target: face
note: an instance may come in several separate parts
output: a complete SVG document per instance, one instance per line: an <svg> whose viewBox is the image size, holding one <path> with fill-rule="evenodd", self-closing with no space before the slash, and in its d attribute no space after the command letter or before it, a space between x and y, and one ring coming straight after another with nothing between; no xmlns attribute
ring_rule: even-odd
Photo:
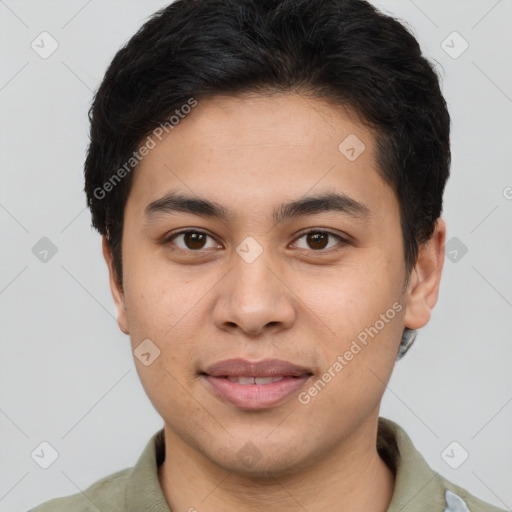
<svg viewBox="0 0 512 512"><path fill-rule="evenodd" d="M406 291L402 236L398 200L377 171L375 135L347 111L322 101L289 93L266 96L217 97L202 101L138 165L125 209L122 249L124 287L117 286L108 245L103 242L121 329L130 336L138 373L148 396L166 424L166 441L217 466L243 474L281 474L359 449L362 443L375 443L369 434L375 426L380 401L394 364L404 326L417 329L426 323L437 296L443 225L431 250L422 250Z"/></svg>

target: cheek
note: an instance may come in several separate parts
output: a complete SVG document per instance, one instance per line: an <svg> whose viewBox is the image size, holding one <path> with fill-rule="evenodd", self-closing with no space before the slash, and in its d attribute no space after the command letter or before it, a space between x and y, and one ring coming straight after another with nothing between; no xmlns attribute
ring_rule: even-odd
<svg viewBox="0 0 512 512"><path fill-rule="evenodd" d="M124 290L130 333L135 343L138 337L153 338L163 340L166 332L172 329L174 325L179 325L180 320L194 306L194 296L197 290L197 282L191 278L185 278L169 265L154 248L142 243L136 243L128 234L123 243L123 258Z"/></svg>
<svg viewBox="0 0 512 512"><path fill-rule="evenodd" d="M178 408L186 401L189 408L194 405L183 398L183 386L189 387L191 379L195 377L195 367L193 363L197 358L198 347L193 340L201 337L198 329L199 323L194 305L199 300L189 292L188 285L167 276L163 278L159 272L151 271L138 273L132 270L130 280L126 283L125 296L127 307L127 316L130 327L130 338L137 372L146 393L157 410L163 412L167 407ZM149 365L139 355L150 352Z"/></svg>
<svg viewBox="0 0 512 512"><path fill-rule="evenodd" d="M372 259L371 264L365 264L361 261L322 281L322 286L312 281L309 287L300 288L304 301L317 315L329 329L323 328L327 335L318 337L316 342L324 365L324 376L321 380L328 383L325 387L331 390L319 393L324 397L317 402L320 408L324 402L326 407L335 402L343 403L343 407L371 407L381 395L384 386L381 381L387 381L394 365L403 327L402 319L405 311L401 291L403 278L399 269L400 262L383 256ZM322 382L317 387L322 388Z"/></svg>
<svg viewBox="0 0 512 512"><path fill-rule="evenodd" d="M367 258L367 262L355 258L341 267L328 273L324 270L317 275L299 275L290 286L305 305L304 312L308 317L311 311L315 313L328 338L346 340L353 337L366 328L371 326L384 314L390 311L386 320L393 320L399 312L397 307L393 308L393 303L401 301L402 276L398 270L398 263L378 256L374 258Z"/></svg>
<svg viewBox="0 0 512 512"><path fill-rule="evenodd" d="M335 432L341 427L349 431L354 430L359 422L373 414L378 410L384 392L395 363L401 329L400 320L401 311L395 312L401 306L397 304L394 309L383 310L388 322L377 317L370 322L357 325L357 319L348 317L344 325L339 324L339 330L328 342L324 342L322 347L324 366L321 373L312 380L310 384L299 397L299 403L309 412L304 416L305 420L321 432Z"/></svg>
<svg viewBox="0 0 512 512"><path fill-rule="evenodd" d="M196 294L187 293L188 288L180 282L169 279L155 278L146 274L144 279L137 285L134 280L125 288L125 298L127 306L127 314L132 338L147 337L155 340L159 345L171 343L177 331L183 333L194 319L194 298Z"/></svg>
<svg viewBox="0 0 512 512"><path fill-rule="evenodd" d="M129 278L126 283L125 296L132 349L135 351L142 340L149 339L160 351L155 365L146 368L136 360L137 370L147 392L152 395L160 388L171 395L176 384L173 377L184 383L191 383L196 377L196 363L205 347L204 340L208 338L209 312L204 308L209 291L214 285L219 276L212 275L205 279L172 271L169 265L156 262L150 265L135 264L137 260L127 261L127 270L126 274Z"/></svg>

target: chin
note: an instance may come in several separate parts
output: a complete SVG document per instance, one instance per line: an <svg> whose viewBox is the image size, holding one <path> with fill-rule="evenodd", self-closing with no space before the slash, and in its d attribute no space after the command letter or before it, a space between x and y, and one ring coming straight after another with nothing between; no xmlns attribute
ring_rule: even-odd
<svg viewBox="0 0 512 512"><path fill-rule="evenodd" d="M226 453L225 447L223 453L216 454L210 459L216 464L226 470L236 475L243 477L248 477L254 480L261 480L262 483L276 478L294 474L302 467L307 465L306 461L308 457L301 457L293 447L289 447L286 452L275 453L275 448L269 447L259 450L250 440L239 449L228 453Z"/></svg>

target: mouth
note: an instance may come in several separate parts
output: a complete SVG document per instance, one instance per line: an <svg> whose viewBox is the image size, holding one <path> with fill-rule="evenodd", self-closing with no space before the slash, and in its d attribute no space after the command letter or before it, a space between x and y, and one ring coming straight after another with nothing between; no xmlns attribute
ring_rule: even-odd
<svg viewBox="0 0 512 512"><path fill-rule="evenodd" d="M199 374L206 386L215 396L223 401L242 409L263 409L275 406L282 403L285 399L298 392L314 373L310 369L281 360L265 360L258 362L253 362L241 359L232 359L216 363Z"/></svg>

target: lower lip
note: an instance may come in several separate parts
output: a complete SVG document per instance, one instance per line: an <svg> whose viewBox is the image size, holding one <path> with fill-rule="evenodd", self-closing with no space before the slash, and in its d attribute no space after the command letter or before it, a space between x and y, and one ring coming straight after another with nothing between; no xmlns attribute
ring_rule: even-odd
<svg viewBox="0 0 512 512"><path fill-rule="evenodd" d="M277 382L266 384L248 384L246 385L232 382L226 378L203 375L203 378L218 396L237 407L245 409L264 409L278 404L301 389L309 378L309 375L298 377L286 377L282 380Z"/></svg>

